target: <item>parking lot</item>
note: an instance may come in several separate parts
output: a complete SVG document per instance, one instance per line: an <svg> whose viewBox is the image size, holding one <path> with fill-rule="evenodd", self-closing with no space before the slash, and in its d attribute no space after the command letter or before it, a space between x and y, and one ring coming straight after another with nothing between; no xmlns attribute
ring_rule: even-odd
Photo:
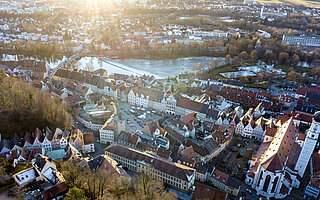
<svg viewBox="0 0 320 200"><path fill-rule="evenodd" d="M129 132L133 132L137 130L141 130L145 125L147 123L156 120L162 119L162 114L160 114L146 108L141 108L134 106L131 105L127 103L120 102L119 105L122 120L126 120L127 124L126 131Z"/></svg>

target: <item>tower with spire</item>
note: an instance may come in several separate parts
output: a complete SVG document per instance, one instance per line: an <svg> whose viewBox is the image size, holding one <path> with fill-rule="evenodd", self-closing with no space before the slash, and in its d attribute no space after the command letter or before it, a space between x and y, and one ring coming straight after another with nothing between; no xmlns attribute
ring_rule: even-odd
<svg viewBox="0 0 320 200"><path fill-rule="evenodd" d="M306 138L302 147L302 149L295 168L298 172L298 175L302 178L309 162L311 156L314 150L317 143L320 132L320 111L318 111L314 114L312 123L310 127L307 132ZM298 187L300 185L295 185L295 187Z"/></svg>

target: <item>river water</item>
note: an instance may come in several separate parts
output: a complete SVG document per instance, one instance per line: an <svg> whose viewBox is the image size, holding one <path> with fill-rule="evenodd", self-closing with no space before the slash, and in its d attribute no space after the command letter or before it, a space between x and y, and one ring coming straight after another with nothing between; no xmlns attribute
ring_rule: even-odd
<svg viewBox="0 0 320 200"><path fill-rule="evenodd" d="M191 71L195 70L196 66L199 62L203 64L210 63L214 59L216 58L213 57L187 57L189 58L169 59L158 60L138 59L116 59L112 61L128 66L129 66L134 69L139 71L143 71L147 73L148 74L152 74L157 77L161 78L165 78L169 76L172 77L177 75L182 72L187 71Z"/></svg>
<svg viewBox="0 0 320 200"><path fill-rule="evenodd" d="M149 75L153 75L157 78L167 78L168 76L172 77L177 75L182 72L186 71L190 71L194 70L199 62L203 64L209 63L216 58L212 57L193 57L174 59L153 60L145 59L119 59L109 60L105 58L87 57L83 57L75 64L79 69L83 69L91 71L101 68L105 69L110 74L118 73L122 74L131 75L141 75L145 74Z"/></svg>

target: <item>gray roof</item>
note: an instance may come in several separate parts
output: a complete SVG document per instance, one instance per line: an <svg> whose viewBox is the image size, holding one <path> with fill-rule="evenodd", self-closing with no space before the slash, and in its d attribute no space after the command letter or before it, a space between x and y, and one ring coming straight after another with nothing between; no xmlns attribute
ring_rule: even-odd
<svg viewBox="0 0 320 200"><path fill-rule="evenodd" d="M180 164L174 163L148 154L117 144L113 144L106 148L105 151L128 159L134 161L138 162L137 161L141 162L142 161L146 163L151 167L159 171L178 178L189 182L188 177L194 175L196 170L192 168L184 166Z"/></svg>

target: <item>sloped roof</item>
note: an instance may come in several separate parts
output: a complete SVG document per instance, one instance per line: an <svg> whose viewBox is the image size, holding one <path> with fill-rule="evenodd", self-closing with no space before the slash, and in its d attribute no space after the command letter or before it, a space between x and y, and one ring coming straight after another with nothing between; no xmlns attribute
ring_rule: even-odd
<svg viewBox="0 0 320 200"><path fill-rule="evenodd" d="M168 131L166 132L177 140L181 142L184 141L185 137L181 135L176 131L170 127L168 125L165 129L165 131Z"/></svg>
<svg viewBox="0 0 320 200"><path fill-rule="evenodd" d="M21 147L23 146L22 139L15 134L15 135L11 140L12 147L15 147L13 146L17 145Z"/></svg>
<svg viewBox="0 0 320 200"><path fill-rule="evenodd" d="M153 134L156 130L161 128L158 120L154 120L154 121L149 122L142 128L141 132L145 133L151 136L153 135Z"/></svg>
<svg viewBox="0 0 320 200"><path fill-rule="evenodd" d="M216 168L213 171L212 176L211 174L211 178L212 178L220 182L221 183L226 185L229 177L229 175L221 171Z"/></svg>
<svg viewBox="0 0 320 200"><path fill-rule="evenodd" d="M108 147L104 150L106 151L113 154L126 158L130 160L148 163L151 167L157 170L162 172L176 177L183 180L188 181L188 177L189 177L195 174L195 169L176 163L171 162L160 158L155 157L146 153L120 145L116 144L113 144Z"/></svg>
<svg viewBox="0 0 320 200"><path fill-rule="evenodd" d="M265 135L272 137L274 137L275 133L276 135L277 129L278 128L273 128L267 127L266 126Z"/></svg>
<svg viewBox="0 0 320 200"><path fill-rule="evenodd" d="M189 139L185 142L185 146L188 146L186 147L192 146L195 152L200 155L203 156L205 156L209 154L209 153L206 149L201 146L200 146L197 144L193 142Z"/></svg>
<svg viewBox="0 0 320 200"><path fill-rule="evenodd" d="M51 162L51 159L50 158L40 154L38 154L36 158L35 165L37 169L41 172L44 167L45 166L47 162Z"/></svg>
<svg viewBox="0 0 320 200"><path fill-rule="evenodd" d="M194 101L193 101L185 97L180 96L178 99L177 104L177 105L175 106L180 107L194 111L201 112L203 105L204 104Z"/></svg>
<svg viewBox="0 0 320 200"><path fill-rule="evenodd" d="M284 164L285 163L282 163L280 159L278 154L275 154L262 164L262 165L264 169L269 171L274 172L278 170L281 170L283 168Z"/></svg>
<svg viewBox="0 0 320 200"><path fill-rule="evenodd" d="M94 142L94 138L93 133L86 133L84 134L83 135L84 145L93 144Z"/></svg>
<svg viewBox="0 0 320 200"><path fill-rule="evenodd" d="M27 142L30 144L33 144L34 139L32 135L32 134L27 132L24 136L24 140L23 138L24 142L23 140L24 143Z"/></svg>
<svg viewBox="0 0 320 200"><path fill-rule="evenodd" d="M129 143L133 145L136 145L139 138L138 136L124 131L121 131L117 139L119 140L117 141L122 141L126 143Z"/></svg>
<svg viewBox="0 0 320 200"><path fill-rule="evenodd" d="M272 141L268 148L263 155L262 162L261 160L261 165L266 169L273 172L276 170L282 169L285 164L292 169L294 169L294 166L297 160L301 150L301 147L295 142L295 138L297 131L292 118L291 118L279 128Z"/></svg>

